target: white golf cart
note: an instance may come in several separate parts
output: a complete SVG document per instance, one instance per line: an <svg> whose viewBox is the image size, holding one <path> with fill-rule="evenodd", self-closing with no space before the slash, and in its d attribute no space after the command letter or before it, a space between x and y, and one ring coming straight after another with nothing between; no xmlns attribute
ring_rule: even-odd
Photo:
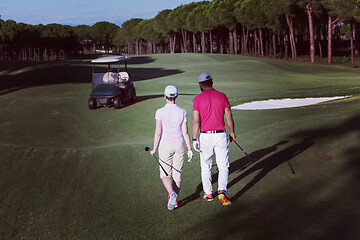
<svg viewBox="0 0 360 240"><path fill-rule="evenodd" d="M92 78L92 91L88 103L90 109L97 109L98 105L103 106L110 105L117 109L121 108L125 102L134 101L136 100L136 93L134 85L130 80L127 71L127 61L131 59L130 57L120 56L111 56L109 57L103 57L92 60L93 65ZM107 72L98 73L94 69L100 67L104 68L104 64L107 64ZM125 71L120 71L120 62L125 62ZM113 65L118 65L114 67Z"/></svg>

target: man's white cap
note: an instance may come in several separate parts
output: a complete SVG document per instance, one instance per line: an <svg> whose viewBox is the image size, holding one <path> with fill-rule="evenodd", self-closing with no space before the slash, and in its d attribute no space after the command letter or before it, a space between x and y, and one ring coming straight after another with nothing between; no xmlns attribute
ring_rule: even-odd
<svg viewBox="0 0 360 240"><path fill-rule="evenodd" d="M171 85L170 85L166 87L164 93L167 97L174 97L178 96L178 91L176 87L177 86Z"/></svg>
<svg viewBox="0 0 360 240"><path fill-rule="evenodd" d="M204 72L206 73L199 74L201 75L199 76L198 81L199 83L202 82L210 80L212 80L212 76L208 73Z"/></svg>

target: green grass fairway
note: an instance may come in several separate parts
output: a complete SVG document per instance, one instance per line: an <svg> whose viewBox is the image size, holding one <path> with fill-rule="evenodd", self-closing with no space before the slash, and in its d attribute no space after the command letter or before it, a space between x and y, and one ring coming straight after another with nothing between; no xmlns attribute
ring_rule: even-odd
<svg viewBox="0 0 360 240"><path fill-rule="evenodd" d="M137 102L118 110L107 107L89 111L87 103L91 89L91 59L83 59L44 63L0 62L0 239L277 239L352 239L360 239L360 72L334 66L301 64L236 56L192 54L133 56L128 67L134 81L138 97ZM155 123L155 111L164 105L163 92L166 85L177 85L180 95L176 103L187 110L191 132L192 100L200 91L196 80L201 72L210 72L214 78L214 87L226 93L232 105L256 100L311 97L352 96L348 98L299 108L251 111L233 110L237 141L256 162L250 163L235 143L230 145L230 169L228 193L234 204L223 208L218 200L207 202L202 201L199 156L195 151L193 163L184 162L182 187L179 199L180 207L173 211L167 210L167 193L160 180L157 163L144 149L146 145L152 146ZM217 170L214 165L213 189L217 190Z"/></svg>

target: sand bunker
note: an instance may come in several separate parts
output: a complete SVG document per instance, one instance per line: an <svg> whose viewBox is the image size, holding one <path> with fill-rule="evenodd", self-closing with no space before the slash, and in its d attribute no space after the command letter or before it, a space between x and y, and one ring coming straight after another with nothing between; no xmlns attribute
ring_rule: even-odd
<svg viewBox="0 0 360 240"><path fill-rule="evenodd" d="M339 96L335 97L331 97L309 98L301 98L289 99L291 98L283 99L279 99L275 100L273 99L261 101L256 101L242 104L232 107L232 109L247 110L253 110L274 109L289 108L305 106L311 105L319 103L324 102L340 99L348 97L349 96Z"/></svg>

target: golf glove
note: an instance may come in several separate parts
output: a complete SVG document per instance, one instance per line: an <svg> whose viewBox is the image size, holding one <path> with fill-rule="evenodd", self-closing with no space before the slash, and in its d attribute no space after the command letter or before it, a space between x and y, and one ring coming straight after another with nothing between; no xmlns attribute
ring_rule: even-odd
<svg viewBox="0 0 360 240"><path fill-rule="evenodd" d="M195 151L200 152L200 144L198 140L194 140L193 143L193 147Z"/></svg>
<svg viewBox="0 0 360 240"><path fill-rule="evenodd" d="M192 162L193 157L193 153L192 150L188 150L187 154L188 156L188 162Z"/></svg>

